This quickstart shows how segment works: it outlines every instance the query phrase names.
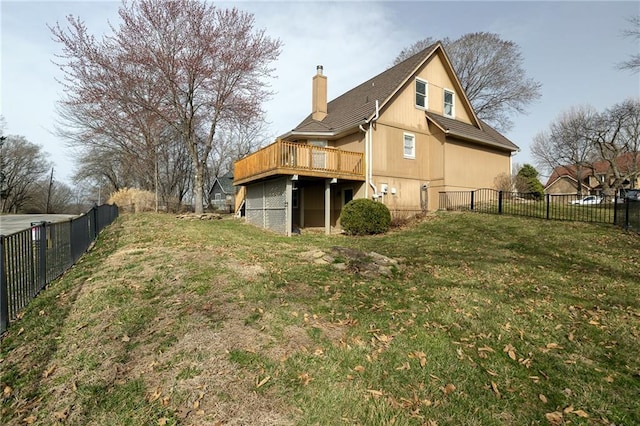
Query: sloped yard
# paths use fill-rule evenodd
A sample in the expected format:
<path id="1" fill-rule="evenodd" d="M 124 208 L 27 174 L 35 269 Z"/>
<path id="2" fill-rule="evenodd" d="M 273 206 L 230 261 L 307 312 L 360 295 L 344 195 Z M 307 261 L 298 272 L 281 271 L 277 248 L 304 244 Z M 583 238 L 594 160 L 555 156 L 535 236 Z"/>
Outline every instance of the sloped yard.
<path id="1" fill-rule="evenodd" d="M 291 238 L 280 237 L 234 220 L 186 221 L 167 215 L 124 215 L 102 234 L 95 248 L 32 303 L 20 321 L 14 322 L 0 345 L 1 424 L 144 425 L 233 425 L 392 424 L 405 425 L 640 424 L 640 360 L 637 354 L 640 335 L 640 238 L 610 226 L 553 222 L 486 215 L 449 213 L 435 216 L 384 236 L 357 238 L 305 234 Z"/>

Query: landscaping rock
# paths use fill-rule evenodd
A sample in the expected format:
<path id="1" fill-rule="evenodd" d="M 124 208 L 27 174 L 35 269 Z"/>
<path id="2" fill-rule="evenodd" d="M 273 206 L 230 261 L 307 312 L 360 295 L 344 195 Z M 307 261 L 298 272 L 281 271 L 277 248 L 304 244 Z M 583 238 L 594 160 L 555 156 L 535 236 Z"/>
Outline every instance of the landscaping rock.
<path id="1" fill-rule="evenodd" d="M 300 257 L 315 264 L 324 265 L 330 264 L 334 268 L 338 270 L 355 273 L 369 277 L 377 277 L 381 276 L 392 277 L 394 270 L 399 270 L 399 261 L 385 256 L 375 252 L 366 253 L 356 249 L 346 247 L 334 246 L 329 253 L 319 250 L 313 250 L 300 253 Z"/>
<path id="2" fill-rule="evenodd" d="M 191 213 L 187 213 L 185 214 L 181 214 L 176 216 L 177 219 L 181 219 L 193 221 L 196 220 L 219 220 L 223 218 L 220 214 L 210 213 L 197 214 Z"/>

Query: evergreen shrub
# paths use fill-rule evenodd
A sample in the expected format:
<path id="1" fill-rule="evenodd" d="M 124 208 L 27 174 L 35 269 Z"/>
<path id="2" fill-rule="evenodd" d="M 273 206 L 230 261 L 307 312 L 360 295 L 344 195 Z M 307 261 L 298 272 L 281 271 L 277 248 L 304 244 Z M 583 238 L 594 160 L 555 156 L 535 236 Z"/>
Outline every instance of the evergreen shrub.
<path id="1" fill-rule="evenodd" d="M 388 231 L 391 221 L 391 215 L 389 209 L 382 203 L 367 199 L 354 199 L 345 205 L 340 216 L 340 221 L 342 229 L 349 235 L 366 235 L 383 233 Z"/>

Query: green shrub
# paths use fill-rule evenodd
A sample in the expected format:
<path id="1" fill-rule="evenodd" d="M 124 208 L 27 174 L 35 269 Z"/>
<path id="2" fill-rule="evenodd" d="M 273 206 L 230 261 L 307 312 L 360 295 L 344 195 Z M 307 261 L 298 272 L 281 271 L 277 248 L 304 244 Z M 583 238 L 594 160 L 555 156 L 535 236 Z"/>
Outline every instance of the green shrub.
<path id="1" fill-rule="evenodd" d="M 354 199 L 345 205 L 342 211 L 340 218 L 341 227 L 347 234 L 354 235 L 363 235 L 384 233 L 389 229 L 391 218 L 390 211 L 384 204 L 368 199 Z"/>

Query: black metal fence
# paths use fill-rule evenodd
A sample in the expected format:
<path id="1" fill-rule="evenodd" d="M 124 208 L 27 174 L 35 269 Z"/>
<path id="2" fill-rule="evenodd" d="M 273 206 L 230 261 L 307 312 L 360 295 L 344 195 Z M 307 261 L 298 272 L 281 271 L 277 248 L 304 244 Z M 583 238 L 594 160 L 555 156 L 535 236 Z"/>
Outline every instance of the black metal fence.
<path id="1" fill-rule="evenodd" d="M 526 194 L 514 192 L 499 191 L 491 189 L 479 189 L 472 191 L 452 191 L 439 193 L 439 205 L 441 210 L 471 211 L 485 213 L 532 217 L 550 220 L 564 220 L 614 224 L 636 232 L 640 232 L 640 203 L 619 198 L 593 204 L 584 204 L 577 195 L 556 195 L 548 194 L 538 197 L 534 194 Z"/>
<path id="2" fill-rule="evenodd" d="M 112 223 L 118 216 L 118 207 L 114 205 L 103 205 L 93 208 L 83 215 L 64 222 L 52 223 L 42 222 L 32 223 L 31 228 L 8 235 L 0 235 L 0 335 L 6 331 L 10 322 L 18 318 L 19 314 L 38 293 L 67 270 L 86 252 L 103 228 Z"/>

